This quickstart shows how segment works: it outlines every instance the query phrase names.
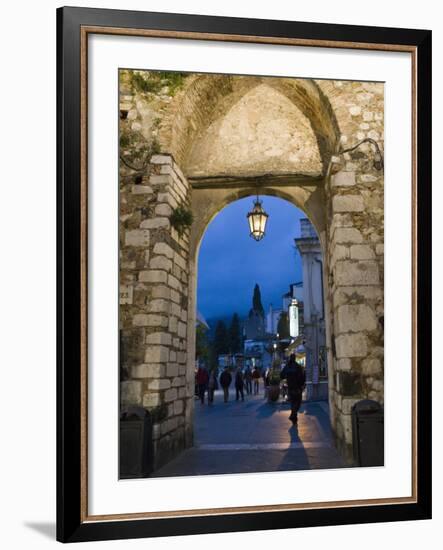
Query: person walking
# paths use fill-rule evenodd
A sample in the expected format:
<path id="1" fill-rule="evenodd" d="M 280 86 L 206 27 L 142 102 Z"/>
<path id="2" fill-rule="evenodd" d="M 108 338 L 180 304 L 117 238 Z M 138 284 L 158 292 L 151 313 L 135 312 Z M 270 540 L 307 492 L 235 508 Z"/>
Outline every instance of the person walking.
<path id="1" fill-rule="evenodd" d="M 214 400 L 214 393 L 217 388 L 218 388 L 217 377 L 217 371 L 215 367 L 211 370 L 211 371 L 209 375 L 208 386 L 208 404 L 212 405 Z"/>
<path id="2" fill-rule="evenodd" d="M 224 403 L 228 402 L 229 396 L 229 387 L 231 383 L 232 379 L 232 377 L 227 367 L 225 367 L 225 368 L 220 376 L 220 385 L 222 386 L 224 397 Z"/>
<path id="3" fill-rule="evenodd" d="M 197 384 L 198 388 L 198 395 L 202 405 L 204 405 L 205 392 L 208 384 L 209 377 L 208 373 L 206 369 L 202 367 L 199 367 L 197 372 L 196 379 Z"/>
<path id="4" fill-rule="evenodd" d="M 252 393 L 252 372 L 249 366 L 248 366 L 245 371 L 245 375 L 244 376 L 246 391 L 247 395 L 251 395 Z"/>
<path id="5" fill-rule="evenodd" d="M 236 400 L 238 401 L 240 396 L 241 396 L 241 400 L 244 401 L 244 381 L 243 374 L 240 368 L 238 368 L 236 372 L 235 381 L 236 396 Z"/>
<path id="6" fill-rule="evenodd" d="M 254 384 L 254 395 L 258 395 L 259 391 L 259 381 L 261 376 L 259 371 L 257 367 L 254 367 L 253 371 L 252 372 L 252 377 Z"/>
<path id="7" fill-rule="evenodd" d="M 296 425 L 298 420 L 297 416 L 302 400 L 302 395 L 306 382 L 306 376 L 304 368 L 296 362 L 295 355 L 292 353 L 287 364 L 282 370 L 280 374 L 280 379 L 286 379 L 288 390 L 288 400 L 291 404 L 291 413 L 289 418 Z"/>

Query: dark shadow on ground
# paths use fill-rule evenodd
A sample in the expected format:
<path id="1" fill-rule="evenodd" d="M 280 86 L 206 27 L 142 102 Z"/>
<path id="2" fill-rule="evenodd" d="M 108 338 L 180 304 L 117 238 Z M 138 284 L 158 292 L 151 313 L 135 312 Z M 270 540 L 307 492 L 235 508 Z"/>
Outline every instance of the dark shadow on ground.
<path id="1" fill-rule="evenodd" d="M 303 403 L 299 413 L 299 423 L 295 427 L 289 419 L 290 403 L 284 402 L 268 403 L 263 396 L 245 396 L 245 402 L 232 400 L 224 404 L 221 395 L 217 395 L 214 404 L 210 406 L 196 403 L 195 414 L 195 446 L 186 450 L 172 461 L 153 473 L 152 477 L 165 477 L 246 473 L 339 468 L 346 466 L 334 446 L 328 415 L 323 404 L 312 403 Z"/>

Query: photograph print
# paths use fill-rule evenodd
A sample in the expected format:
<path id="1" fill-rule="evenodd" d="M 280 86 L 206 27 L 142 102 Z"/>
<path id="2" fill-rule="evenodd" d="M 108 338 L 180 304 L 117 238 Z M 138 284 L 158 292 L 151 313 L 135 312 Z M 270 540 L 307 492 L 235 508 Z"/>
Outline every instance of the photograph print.
<path id="1" fill-rule="evenodd" d="M 119 322 L 120 378 L 119 479 L 210 475 L 384 466 L 384 83 L 372 82 L 119 69 Z"/>

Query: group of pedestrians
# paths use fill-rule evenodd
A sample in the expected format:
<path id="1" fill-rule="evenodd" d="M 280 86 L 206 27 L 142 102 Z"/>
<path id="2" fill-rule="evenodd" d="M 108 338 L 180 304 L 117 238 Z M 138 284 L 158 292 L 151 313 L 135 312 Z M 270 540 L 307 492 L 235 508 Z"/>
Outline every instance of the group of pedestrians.
<path id="1" fill-rule="evenodd" d="M 223 391 L 224 404 L 229 401 L 229 389 L 234 379 L 236 399 L 244 401 L 245 395 L 245 390 L 247 395 L 258 395 L 260 378 L 263 377 L 265 396 L 268 383 L 268 372 L 261 373 L 257 367 L 251 370 L 248 366 L 244 372 L 239 368 L 235 369 L 234 377 L 231 373 L 229 367 L 225 367 L 218 378 L 217 368 L 212 369 L 209 373 L 204 367 L 199 367 L 196 376 L 196 391 L 200 400 L 202 405 L 205 403 L 205 393 L 208 392 L 208 404 L 212 405 L 214 401 L 214 392 L 220 385 Z M 280 379 L 286 381 L 287 395 L 287 399 L 291 405 L 291 412 L 289 419 L 297 425 L 298 413 L 302 400 L 302 395 L 306 384 L 304 368 L 296 362 L 295 354 L 291 354 L 287 363 L 280 372 Z"/>
<path id="2" fill-rule="evenodd" d="M 235 369 L 234 377 L 228 367 L 224 368 L 218 379 L 217 369 L 212 369 L 209 373 L 204 367 L 199 367 L 196 374 L 196 380 L 197 394 L 202 404 L 204 405 L 206 389 L 208 394 L 208 404 L 214 403 L 214 392 L 220 385 L 223 391 L 224 403 L 228 402 L 229 398 L 229 389 L 233 380 L 236 394 L 236 400 L 240 400 L 244 401 L 245 391 L 247 395 L 257 395 L 259 392 L 259 381 L 262 375 L 257 367 L 252 370 L 248 367 L 244 372 L 239 368 Z"/>

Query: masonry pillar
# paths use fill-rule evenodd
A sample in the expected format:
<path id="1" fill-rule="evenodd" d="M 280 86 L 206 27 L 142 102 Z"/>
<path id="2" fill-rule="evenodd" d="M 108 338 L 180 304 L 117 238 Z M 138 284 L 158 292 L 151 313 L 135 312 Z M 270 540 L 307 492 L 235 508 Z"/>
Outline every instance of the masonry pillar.
<path id="1" fill-rule="evenodd" d="M 329 246 L 329 282 L 331 290 L 332 324 L 333 341 L 332 346 L 332 373 L 330 391 L 330 401 L 333 408 L 334 428 L 338 447 L 350 462 L 352 458 L 352 434 L 351 411 L 353 404 L 362 399 L 373 399 L 383 405 L 383 355 L 383 177 L 381 173 L 370 167 L 366 158 L 364 163 L 350 162 L 340 166 L 340 170 L 329 178 L 330 205 Z"/>
<path id="2" fill-rule="evenodd" d="M 178 166 L 170 155 L 153 155 L 146 174 L 138 184 L 130 181 L 120 187 L 120 321 L 122 353 L 121 388 L 121 406 L 140 405 L 149 410 L 154 420 L 153 436 L 154 464 L 155 469 L 169 461 L 188 445 L 192 444 L 192 436 L 185 424 L 193 405 L 194 388 L 187 376 L 188 291 L 189 229 L 185 229 L 181 235 L 171 226 L 170 217 L 174 209 L 181 205 L 190 206 L 190 187 Z"/>

